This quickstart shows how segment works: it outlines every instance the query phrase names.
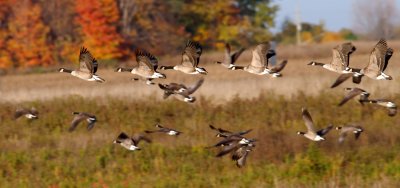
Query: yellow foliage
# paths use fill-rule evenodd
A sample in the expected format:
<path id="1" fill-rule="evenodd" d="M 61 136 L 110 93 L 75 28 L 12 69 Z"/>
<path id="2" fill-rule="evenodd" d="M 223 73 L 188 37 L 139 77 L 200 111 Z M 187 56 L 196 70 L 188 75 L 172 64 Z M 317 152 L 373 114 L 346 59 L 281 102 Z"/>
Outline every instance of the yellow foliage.
<path id="1" fill-rule="evenodd" d="M 339 41 L 343 40 L 343 38 L 340 33 L 330 32 L 325 32 L 322 38 L 321 42 L 330 42 Z"/>
<path id="2" fill-rule="evenodd" d="M 301 33 L 301 37 L 302 41 L 307 43 L 314 42 L 314 38 L 311 32 L 307 31 Z"/>

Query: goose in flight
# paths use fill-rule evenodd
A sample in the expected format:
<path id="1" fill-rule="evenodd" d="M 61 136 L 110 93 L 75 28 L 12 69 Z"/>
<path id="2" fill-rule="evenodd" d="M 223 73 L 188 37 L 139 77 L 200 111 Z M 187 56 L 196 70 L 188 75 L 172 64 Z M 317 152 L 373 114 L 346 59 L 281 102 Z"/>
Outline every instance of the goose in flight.
<path id="1" fill-rule="evenodd" d="M 354 88 L 345 88 L 346 91 L 348 91 L 342 100 L 338 105 L 338 106 L 342 106 L 343 105 L 350 100 L 355 97 L 359 95 L 360 96 L 359 101 L 362 105 L 364 101 L 368 100 L 368 98 L 370 94 L 366 91 L 362 89 L 356 87 Z"/>
<path id="2" fill-rule="evenodd" d="M 94 81 L 102 83 L 106 81 L 100 77 L 96 74 L 98 68 L 98 64 L 97 61 L 85 47 L 82 47 L 80 51 L 79 60 L 80 67 L 76 70 L 72 70 L 64 68 L 60 68 L 58 72 L 63 72 L 71 74 L 71 75 L 84 80 L 89 81 Z"/>
<path id="3" fill-rule="evenodd" d="M 384 99 L 374 99 L 370 100 L 365 100 L 361 102 L 365 103 L 369 103 L 374 104 L 381 106 L 386 107 L 388 111 L 388 115 L 391 116 L 395 116 L 397 112 L 397 106 L 392 100 Z"/>
<path id="4" fill-rule="evenodd" d="M 325 128 L 318 131 L 316 131 L 314 127 L 314 123 L 312 119 L 310 114 L 306 108 L 302 108 L 302 117 L 304 121 L 307 128 L 307 132 L 302 132 L 298 131 L 297 133 L 298 135 L 302 135 L 307 138 L 313 141 L 321 141 L 326 139 L 322 137 L 325 135 L 334 127 L 331 125 Z"/>
<path id="5" fill-rule="evenodd" d="M 74 131 L 79 124 L 80 123 L 83 121 L 87 121 L 87 129 L 88 131 L 92 129 L 97 121 L 97 119 L 95 115 L 84 112 L 74 112 L 71 114 L 76 115 L 71 123 L 71 127 L 70 125 L 69 132 L 70 132 Z"/>
<path id="6" fill-rule="evenodd" d="M 209 73 L 204 68 L 198 67 L 199 61 L 200 61 L 200 57 L 202 53 L 202 49 L 201 45 L 197 42 L 189 40 L 187 43 L 183 53 L 182 54 L 182 59 L 180 64 L 173 66 L 163 66 L 159 67 L 163 70 L 168 69 L 173 69 L 188 74 L 205 74 Z"/>
<path id="7" fill-rule="evenodd" d="M 332 88 L 333 88 L 339 85 L 351 77 L 353 78 L 353 83 L 359 84 L 361 81 L 363 76 L 366 76 L 372 79 L 377 80 L 392 80 L 391 76 L 384 73 L 388 65 L 390 59 L 393 54 L 393 49 L 388 47 L 387 42 L 383 39 L 381 39 L 375 46 L 371 52 L 370 54 L 369 61 L 368 65 L 365 68 L 361 69 L 353 69 L 351 73 L 343 74 L 339 76 L 331 87 Z"/>
<path id="8" fill-rule="evenodd" d="M 215 63 L 220 64 L 224 67 L 232 70 L 235 65 L 235 63 L 239 57 L 245 49 L 246 48 L 241 48 L 237 51 L 233 52 L 231 52 L 231 47 L 229 43 L 225 43 L 225 49 L 224 58 L 222 62 L 217 61 L 217 62 Z"/>
<path id="9" fill-rule="evenodd" d="M 129 72 L 136 75 L 140 76 L 142 78 L 146 79 L 146 84 L 151 85 L 149 84 L 154 84 L 152 80 L 157 78 L 161 78 L 165 79 L 166 77 L 164 74 L 157 72 L 158 65 L 158 61 L 155 56 L 147 52 L 140 50 L 136 50 L 136 60 L 138 65 L 136 67 L 130 68 L 122 68 L 120 67 L 116 69 L 116 72 Z M 139 80 L 138 78 L 134 78 L 134 80 Z"/>
<path id="10" fill-rule="evenodd" d="M 285 66 L 287 62 L 288 61 L 284 61 L 276 66 L 271 68 L 268 68 L 268 59 L 276 54 L 274 50 L 270 49 L 270 44 L 269 42 L 265 42 L 256 46 L 256 47 L 252 52 L 252 59 L 251 63 L 247 66 L 233 66 L 232 69 L 235 70 L 243 70 L 250 73 L 260 75 L 270 74 L 274 77 L 278 77 L 282 75 L 279 73 Z"/>
<path id="11" fill-rule="evenodd" d="M 347 42 L 336 46 L 332 49 L 332 58 L 331 62 L 327 64 L 313 61 L 309 63 L 308 64 L 308 65 L 315 66 L 320 66 L 328 70 L 339 73 L 351 73 L 353 69 L 349 68 L 350 56 L 356 49 L 356 48 L 351 42 Z"/>
<path id="12" fill-rule="evenodd" d="M 181 132 L 177 130 L 165 127 L 159 124 L 154 125 L 159 129 L 157 130 L 147 130 L 144 132 L 149 133 L 158 133 L 156 132 L 164 133 L 171 136 L 177 136 L 181 134 L 183 132 Z"/>
<path id="13" fill-rule="evenodd" d="M 340 144 L 341 143 L 342 143 L 347 135 L 349 133 L 353 133 L 355 136 L 356 141 L 359 137 L 361 133 L 362 131 L 363 133 L 363 128 L 360 126 L 355 126 L 351 125 L 349 126 L 336 127 L 336 130 L 340 131 L 340 136 L 338 140 Z"/>
<path id="14" fill-rule="evenodd" d="M 38 119 L 39 112 L 35 109 L 37 108 L 32 107 L 31 109 L 23 108 L 19 108 L 15 111 L 14 116 L 15 119 L 17 119 L 23 116 L 24 116 L 29 119 Z"/>
<path id="15" fill-rule="evenodd" d="M 121 132 L 117 138 L 113 143 L 115 144 L 119 144 L 123 147 L 129 150 L 133 150 L 132 151 L 136 150 L 140 150 L 142 149 L 138 147 L 138 143 L 139 144 L 141 140 L 143 140 L 149 143 L 151 143 L 151 140 L 143 135 L 141 134 L 136 134 L 132 137 L 129 137 L 126 133 L 122 132 Z"/>
<path id="16" fill-rule="evenodd" d="M 188 87 L 182 84 L 173 83 L 167 84 L 158 84 L 159 86 L 164 92 L 163 98 L 166 99 L 171 95 L 174 95 L 177 99 L 182 101 L 191 103 L 195 102 L 196 98 L 190 95 L 192 94 L 203 84 L 204 80 L 205 79 L 199 79 L 194 85 L 190 87 Z"/>

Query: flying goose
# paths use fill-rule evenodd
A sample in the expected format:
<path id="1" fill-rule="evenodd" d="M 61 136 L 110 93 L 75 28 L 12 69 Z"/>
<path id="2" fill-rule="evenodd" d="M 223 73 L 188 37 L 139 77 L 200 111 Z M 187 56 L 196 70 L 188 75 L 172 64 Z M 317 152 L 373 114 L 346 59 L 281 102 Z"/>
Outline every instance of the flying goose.
<path id="1" fill-rule="evenodd" d="M 341 73 L 351 73 L 352 69 L 350 68 L 349 67 L 350 56 L 356 49 L 356 47 L 350 42 L 346 42 L 348 43 L 344 43 L 337 46 L 332 49 L 332 59 L 330 63 L 328 64 L 321 63 L 313 61 L 309 63 L 308 64 L 308 65 L 315 66 L 321 66 L 326 69 L 334 72 Z"/>
<path id="2" fill-rule="evenodd" d="M 29 119 L 38 119 L 38 114 L 39 116 L 38 110 L 37 112 L 36 108 L 32 107 L 31 109 L 23 108 L 19 108 L 15 111 L 14 116 L 15 119 L 17 119 L 21 117 L 22 116 L 24 116 Z"/>
<path id="3" fill-rule="evenodd" d="M 272 72 L 271 71 L 268 67 L 268 59 L 273 56 L 275 55 L 275 51 L 271 49 L 270 50 L 270 46 L 269 42 L 263 42 L 265 43 L 258 44 L 254 50 L 252 52 L 252 59 L 251 63 L 247 66 L 243 67 L 244 66 L 235 66 L 231 68 L 234 70 L 243 70 L 250 73 L 260 75 L 270 74 Z M 271 74 L 274 76 L 279 74 L 275 74 L 278 72 L 276 72 Z M 277 71 L 280 68 L 276 68 Z M 284 65 L 282 68 L 283 69 Z"/>
<path id="4" fill-rule="evenodd" d="M 369 99 L 368 98 L 370 94 L 366 91 L 362 89 L 356 87 L 354 88 L 345 88 L 346 91 L 349 91 L 338 105 L 339 106 L 341 106 L 345 104 L 346 102 L 355 97 L 358 95 L 360 95 L 359 101 L 362 105 L 364 100 L 365 101 Z"/>
<path id="5" fill-rule="evenodd" d="M 71 127 L 69 128 L 69 132 L 71 132 L 75 130 L 79 123 L 85 120 L 86 120 L 88 124 L 87 125 L 87 129 L 88 131 L 92 129 L 94 126 L 97 120 L 95 115 L 90 114 L 85 112 L 74 112 L 71 114 L 76 115 L 71 123 Z"/>
<path id="6" fill-rule="evenodd" d="M 280 72 L 284 69 L 288 61 L 287 60 L 283 60 L 282 62 L 270 68 L 267 68 L 266 71 L 274 77 L 280 77 L 283 75 Z"/>
<path id="7" fill-rule="evenodd" d="M 94 73 L 96 73 L 98 68 L 98 64 L 97 61 L 85 47 L 82 47 L 80 51 L 79 60 L 80 66 L 79 68 L 75 70 L 71 70 L 64 68 L 60 68 L 59 71 L 60 72 L 70 73 L 71 75 L 87 81 L 96 81 L 102 83 L 106 81 Z"/>
<path id="8" fill-rule="evenodd" d="M 340 131 L 340 136 L 338 140 L 341 144 L 342 143 L 347 135 L 347 133 L 354 133 L 356 141 L 358 139 L 361 133 L 362 131 L 363 133 L 363 128 L 360 126 L 353 126 L 351 125 L 349 126 L 336 127 L 336 130 Z"/>
<path id="9" fill-rule="evenodd" d="M 142 78 L 146 79 L 146 84 L 150 85 L 155 83 L 151 82 L 152 80 L 157 78 L 161 78 L 165 79 L 166 77 L 165 75 L 156 71 L 158 67 L 158 61 L 155 56 L 147 52 L 140 50 L 137 49 L 135 53 L 136 55 L 136 60 L 138 64 L 136 67 L 130 68 L 122 68 L 120 67 L 116 69 L 116 72 L 129 72 L 136 75 L 140 76 Z M 134 80 L 139 80 L 138 78 L 134 78 Z"/>
<path id="10" fill-rule="evenodd" d="M 386 99 L 375 99 L 371 100 L 365 100 L 361 102 L 368 103 L 377 104 L 377 105 L 385 107 L 388 109 L 388 115 L 391 116 L 395 116 L 397 112 L 397 106 L 393 101 Z"/>
<path id="11" fill-rule="evenodd" d="M 151 141 L 150 139 L 146 137 L 141 134 L 136 134 L 132 137 L 129 137 L 126 133 L 122 132 L 121 132 L 117 138 L 117 139 L 112 143 L 119 144 L 123 147 L 129 150 L 133 150 L 132 151 L 136 150 L 140 150 L 142 149 L 138 147 L 138 143 L 139 144 L 141 140 L 143 140 L 149 143 L 151 143 Z"/>
<path id="12" fill-rule="evenodd" d="M 302 117 L 304 121 L 307 128 L 307 132 L 302 132 L 298 131 L 297 133 L 298 135 L 302 135 L 307 138 L 313 141 L 321 141 L 326 139 L 322 137 L 327 134 L 333 127 L 332 125 L 329 126 L 316 132 L 314 127 L 314 123 L 312 119 L 310 114 L 306 108 L 302 108 Z"/>
<path id="13" fill-rule="evenodd" d="M 182 54 L 182 59 L 180 64 L 173 66 L 161 66 L 161 69 L 165 70 L 166 69 L 172 69 L 180 71 L 187 74 L 205 74 L 209 73 L 204 68 L 198 67 L 198 66 L 202 52 L 202 48 L 200 44 L 198 42 L 192 41 L 189 40 L 187 43 L 183 53 Z"/>
<path id="14" fill-rule="evenodd" d="M 177 130 L 165 127 L 159 124 L 154 125 L 158 128 L 160 129 L 156 130 L 147 130 L 144 132 L 149 133 L 154 133 L 159 132 L 167 134 L 167 135 L 176 136 L 181 135 L 179 134 L 183 133 Z"/>
<path id="15" fill-rule="evenodd" d="M 240 48 L 238 51 L 231 53 L 231 48 L 229 44 L 230 43 L 225 43 L 225 49 L 224 58 L 222 62 L 217 61 L 217 62 L 215 63 L 220 64 L 226 68 L 231 69 L 235 66 L 235 63 L 236 61 L 244 50 L 246 49 L 244 48 Z"/>
<path id="16" fill-rule="evenodd" d="M 177 99 L 182 101 L 191 103 L 195 102 L 196 98 L 190 95 L 192 94 L 203 84 L 204 80 L 205 79 L 199 79 L 194 85 L 190 87 L 186 87 L 185 85 L 181 84 L 174 83 L 166 84 L 158 84 L 159 86 L 164 92 L 163 98 L 166 99 L 171 95 L 174 95 Z"/>
<path id="17" fill-rule="evenodd" d="M 252 143 L 246 144 L 235 143 L 224 147 L 222 149 L 216 156 L 217 157 L 221 157 L 230 153 L 232 153 L 231 159 L 234 161 L 236 161 L 236 166 L 240 168 L 244 166 L 248 155 L 251 150 L 256 146 Z"/>
<path id="18" fill-rule="evenodd" d="M 224 138 L 234 135 L 242 136 L 252 131 L 252 129 L 246 130 L 247 131 L 242 131 L 234 133 L 230 131 L 222 129 L 223 128 L 217 128 L 212 125 L 209 125 L 209 127 L 213 130 L 217 131 L 216 137 L 226 137 Z"/>
<path id="19" fill-rule="evenodd" d="M 233 153 L 232 157 L 231 157 L 233 161 L 236 161 L 236 166 L 240 168 L 244 166 L 246 162 L 247 157 L 250 152 L 253 149 L 254 145 L 245 145 L 247 146 L 243 146 L 238 149 Z"/>
<path id="20" fill-rule="evenodd" d="M 375 46 L 371 52 L 368 65 L 365 68 L 361 69 L 353 69 L 351 73 L 340 75 L 335 82 L 331 87 L 331 88 L 335 87 L 339 85 L 348 79 L 348 78 L 353 77 L 353 83 L 359 84 L 360 83 L 363 76 L 366 76 L 373 79 L 378 80 L 392 80 L 391 76 L 385 74 L 384 72 L 388 65 L 390 59 L 393 54 L 393 50 L 392 48 L 388 48 L 387 43 L 384 39 L 382 39 L 378 41 L 378 42 Z"/>

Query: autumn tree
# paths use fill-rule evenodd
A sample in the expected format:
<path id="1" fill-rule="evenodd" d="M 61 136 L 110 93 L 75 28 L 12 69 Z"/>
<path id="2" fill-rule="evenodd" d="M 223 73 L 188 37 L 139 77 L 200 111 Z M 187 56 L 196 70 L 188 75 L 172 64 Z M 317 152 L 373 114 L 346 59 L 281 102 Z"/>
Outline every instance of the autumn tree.
<path id="1" fill-rule="evenodd" d="M 120 46 L 122 41 L 122 37 L 117 31 L 117 27 L 119 19 L 119 14 L 117 4 L 115 0 L 88 0 L 82 1 L 76 0 L 76 11 L 78 15 L 77 22 L 81 28 L 81 32 L 83 40 L 83 44 L 90 49 L 93 54 L 97 54 L 98 57 L 104 59 L 112 59 L 119 58 L 123 56 Z"/>
<path id="2" fill-rule="evenodd" d="M 8 25 L 9 18 L 11 17 L 11 1 L 7 0 L 2 0 L 4 1 L 0 1 L 0 69 L 4 69 L 12 66 L 12 61 L 6 45 L 9 38 Z"/>
<path id="3" fill-rule="evenodd" d="M 9 55 L 14 63 L 13 66 L 18 67 L 46 66 L 54 63 L 51 53 L 52 48 L 48 41 L 49 33 L 49 29 L 43 22 L 41 18 L 42 16 L 42 8 L 37 4 L 32 2 L 32 0 L 18 1 L 18 6 L 12 6 L 12 17 L 9 21 L 8 26 L 9 39 L 7 42 L 7 50 L 10 54 Z"/>

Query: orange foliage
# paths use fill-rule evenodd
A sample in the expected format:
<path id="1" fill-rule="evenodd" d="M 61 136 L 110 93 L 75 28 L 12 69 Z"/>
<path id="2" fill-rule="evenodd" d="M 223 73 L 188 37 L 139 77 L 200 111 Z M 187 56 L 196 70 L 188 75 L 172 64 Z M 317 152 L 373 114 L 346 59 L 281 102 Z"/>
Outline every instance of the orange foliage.
<path id="1" fill-rule="evenodd" d="M 49 32 L 49 28 L 45 25 L 41 19 L 41 7 L 30 0 L 26 0 L 18 6 L 12 6 L 14 17 L 9 21 L 8 30 L 10 37 L 6 44 L 7 51 L 9 52 L 9 55 L 17 64 L 14 63 L 14 66 L 28 67 L 41 65 L 45 66 L 55 63 L 52 59 L 51 51 L 52 47 L 48 44 L 47 40 Z M 11 65 L 8 62 L 7 66 Z"/>
<path id="2" fill-rule="evenodd" d="M 117 5 L 115 0 L 87 0 L 83 1 L 77 0 L 76 6 L 76 10 L 78 14 L 77 21 L 80 25 L 84 41 L 84 45 L 88 47 L 94 54 L 101 54 L 100 58 L 107 59 L 120 58 L 123 54 L 121 51 L 120 46 L 122 42 L 122 38 L 116 29 L 119 16 Z"/>

